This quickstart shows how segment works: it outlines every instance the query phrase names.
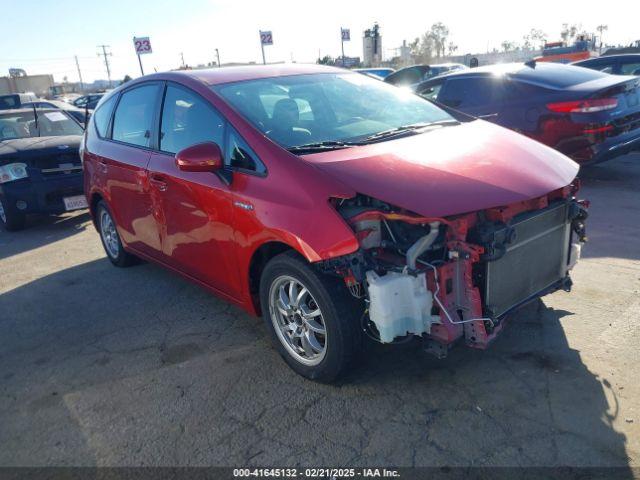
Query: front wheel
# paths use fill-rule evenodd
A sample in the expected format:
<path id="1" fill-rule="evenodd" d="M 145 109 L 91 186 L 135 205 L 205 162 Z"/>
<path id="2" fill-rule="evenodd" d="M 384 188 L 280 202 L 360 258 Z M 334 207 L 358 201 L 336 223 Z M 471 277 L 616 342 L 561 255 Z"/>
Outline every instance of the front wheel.
<path id="1" fill-rule="evenodd" d="M 0 197 L 0 224 L 6 231 L 17 231 L 22 229 L 25 227 L 26 219 L 26 215 L 14 208 L 9 207 L 9 206 L 4 198 Z"/>
<path id="2" fill-rule="evenodd" d="M 352 297 L 342 281 L 319 272 L 293 252 L 287 252 L 273 258 L 264 269 L 260 284 L 261 304 L 265 321 L 280 354 L 291 368 L 302 376 L 322 382 L 331 382 L 343 373 L 360 350 L 361 340 L 358 319 L 364 308 L 356 298 Z"/>

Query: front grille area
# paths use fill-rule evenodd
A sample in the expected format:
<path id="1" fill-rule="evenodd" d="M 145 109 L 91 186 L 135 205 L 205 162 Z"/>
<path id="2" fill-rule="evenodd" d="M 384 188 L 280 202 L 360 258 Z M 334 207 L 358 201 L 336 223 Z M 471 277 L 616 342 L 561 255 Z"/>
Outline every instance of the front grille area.
<path id="1" fill-rule="evenodd" d="M 516 216 L 509 226 L 503 225 L 491 231 L 489 235 L 483 236 L 488 241 L 485 246 L 489 252 L 494 252 L 493 259 L 489 259 L 483 264 L 482 285 L 486 313 L 495 318 L 504 314 L 509 310 L 557 283 L 566 276 L 571 230 L 571 223 L 569 219 L 570 204 L 565 202 L 549 206 L 547 209 Z"/>
<path id="2" fill-rule="evenodd" d="M 81 162 L 78 151 L 66 153 L 33 158 L 30 163 L 32 167 L 40 171 L 43 176 L 48 177 L 65 175 L 71 173 L 78 173 L 81 169 Z M 60 168 L 60 165 L 64 165 L 68 168 Z"/>

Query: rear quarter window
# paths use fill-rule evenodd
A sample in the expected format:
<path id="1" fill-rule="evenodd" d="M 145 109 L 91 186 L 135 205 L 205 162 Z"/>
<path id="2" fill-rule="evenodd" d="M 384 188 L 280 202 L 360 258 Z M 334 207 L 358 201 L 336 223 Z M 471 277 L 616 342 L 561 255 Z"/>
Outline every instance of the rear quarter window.
<path id="1" fill-rule="evenodd" d="M 109 122 L 111 118 L 111 114 L 113 110 L 117 96 L 114 95 L 100 106 L 93 114 L 94 124 L 99 136 L 103 138 L 107 136 Z"/>

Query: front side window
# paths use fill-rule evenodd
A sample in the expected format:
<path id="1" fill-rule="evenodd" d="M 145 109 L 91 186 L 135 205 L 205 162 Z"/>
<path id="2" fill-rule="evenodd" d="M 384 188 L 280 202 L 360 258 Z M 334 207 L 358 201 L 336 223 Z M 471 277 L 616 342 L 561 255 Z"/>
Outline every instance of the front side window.
<path id="1" fill-rule="evenodd" d="M 443 84 L 441 81 L 436 83 L 431 84 L 422 88 L 419 93 L 421 97 L 434 101 L 438 101 L 438 96 Z"/>
<path id="2" fill-rule="evenodd" d="M 160 147 L 162 151 L 174 154 L 187 147 L 204 142 L 214 142 L 221 146 L 223 145 L 224 122 L 221 116 L 201 97 L 182 88 L 168 85 L 166 91 L 161 122 Z"/>
<path id="3" fill-rule="evenodd" d="M 105 137 L 107 133 L 108 126 L 111 116 L 112 112 L 117 96 L 113 96 L 104 103 L 97 109 L 93 115 L 94 123 L 97 131 L 100 137 Z"/>
<path id="4" fill-rule="evenodd" d="M 373 135 L 402 127 L 438 122 L 455 121 L 449 114 L 426 100 L 412 93 L 357 73 L 323 73 L 267 78 L 217 85 L 212 88 L 262 132 L 277 143 L 287 148 L 322 142 L 368 142 Z"/>
<path id="5" fill-rule="evenodd" d="M 159 91 L 159 85 L 155 84 L 145 85 L 127 91 L 122 94 L 114 115 L 112 139 L 137 146 L 145 147 L 149 147 L 152 135 L 154 115 Z"/>
<path id="6" fill-rule="evenodd" d="M 227 165 L 233 168 L 257 173 L 262 175 L 266 174 L 266 168 L 238 133 L 230 127 L 227 143 L 227 151 L 225 157 Z"/>

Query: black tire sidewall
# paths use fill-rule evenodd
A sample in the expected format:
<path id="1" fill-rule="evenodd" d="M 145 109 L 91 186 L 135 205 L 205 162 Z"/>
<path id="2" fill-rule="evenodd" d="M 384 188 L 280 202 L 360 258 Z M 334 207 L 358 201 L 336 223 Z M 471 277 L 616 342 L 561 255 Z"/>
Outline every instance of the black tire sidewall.
<path id="1" fill-rule="evenodd" d="M 115 220 L 111 211 L 103 200 L 97 204 L 96 211 L 96 223 L 98 227 L 98 232 L 107 257 L 114 265 L 122 267 L 127 266 L 130 262 L 120 239 L 119 233 L 117 239 L 119 248 L 117 257 L 112 257 L 105 243 L 102 233 L 101 216 L 103 209 L 110 217 L 115 227 L 116 225 Z"/>
<path id="2" fill-rule="evenodd" d="M 0 196 L 0 202 L 2 204 L 6 218 L 6 222 L 0 218 L 0 225 L 4 230 L 9 231 L 17 231 L 23 229 L 25 225 L 26 219 L 26 215 L 23 213 L 16 210 L 15 207 L 10 207 L 7 202 L 4 196 Z"/>
<path id="3" fill-rule="evenodd" d="M 351 362 L 357 351 L 359 330 L 355 322 L 357 309 L 353 298 L 339 279 L 326 276 L 317 272 L 305 261 L 293 254 L 286 253 L 277 256 L 268 263 L 263 272 L 260 284 L 260 298 L 263 317 L 277 350 L 291 368 L 304 377 L 326 383 L 331 382 L 339 376 Z M 318 365 L 312 366 L 305 365 L 296 360 L 286 348 L 276 333 L 271 317 L 269 295 L 270 288 L 273 282 L 282 275 L 287 275 L 295 278 L 305 285 L 321 309 L 327 333 L 327 348 L 325 357 Z"/>

